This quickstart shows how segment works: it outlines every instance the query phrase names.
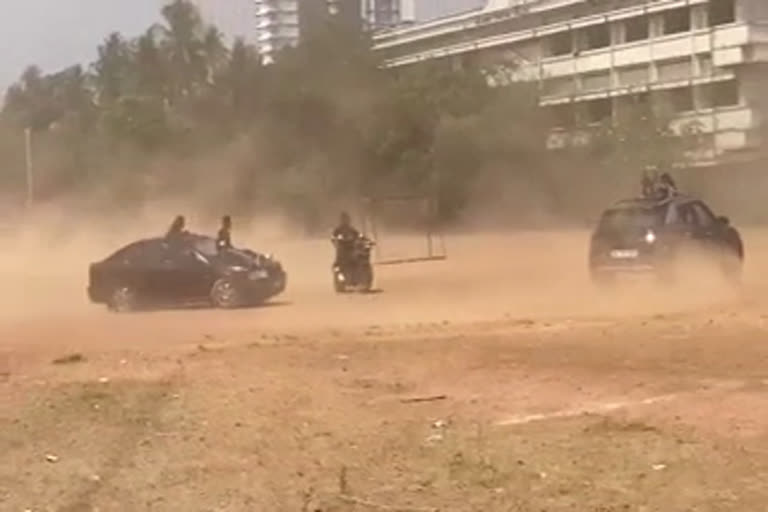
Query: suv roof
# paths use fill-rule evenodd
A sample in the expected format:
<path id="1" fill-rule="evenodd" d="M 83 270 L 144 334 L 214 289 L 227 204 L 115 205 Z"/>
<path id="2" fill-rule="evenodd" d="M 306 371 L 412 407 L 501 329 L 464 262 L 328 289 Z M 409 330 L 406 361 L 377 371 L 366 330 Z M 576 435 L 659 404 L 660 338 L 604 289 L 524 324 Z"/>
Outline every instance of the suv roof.
<path id="1" fill-rule="evenodd" d="M 624 208 L 629 209 L 651 209 L 657 207 L 673 204 L 677 206 L 681 206 L 698 200 L 689 196 L 678 194 L 669 199 L 663 200 L 658 200 L 650 198 L 637 198 L 621 200 L 615 203 L 610 209 Z"/>

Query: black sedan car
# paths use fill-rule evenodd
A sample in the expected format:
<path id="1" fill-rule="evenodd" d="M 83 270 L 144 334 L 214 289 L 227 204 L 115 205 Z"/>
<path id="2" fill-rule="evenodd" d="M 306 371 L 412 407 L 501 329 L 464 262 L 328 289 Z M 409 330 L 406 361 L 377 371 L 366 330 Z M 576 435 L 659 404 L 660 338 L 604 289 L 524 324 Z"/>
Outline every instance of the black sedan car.
<path id="1" fill-rule="evenodd" d="M 653 273 L 663 281 L 674 281 L 678 275 L 678 271 L 690 261 L 693 255 L 701 255 L 729 281 L 738 281 L 743 266 L 744 250 L 741 236 L 726 217 L 718 216 L 701 200 L 681 195 L 676 195 L 663 201 L 646 198 L 621 201 L 605 211 L 592 235 L 589 254 L 589 267 L 592 278 L 598 284 L 610 284 L 618 274 L 640 272 Z"/>
<path id="2" fill-rule="evenodd" d="M 190 234 L 173 241 L 162 238 L 146 239 L 129 244 L 102 261 L 90 265 L 88 295 L 92 302 L 106 305 L 112 311 L 123 312 L 142 307 L 198 304 L 204 303 L 221 308 L 234 308 L 259 304 L 283 292 L 286 286 L 286 274 L 280 263 L 269 256 L 246 249 L 218 249 L 213 238 Z"/>

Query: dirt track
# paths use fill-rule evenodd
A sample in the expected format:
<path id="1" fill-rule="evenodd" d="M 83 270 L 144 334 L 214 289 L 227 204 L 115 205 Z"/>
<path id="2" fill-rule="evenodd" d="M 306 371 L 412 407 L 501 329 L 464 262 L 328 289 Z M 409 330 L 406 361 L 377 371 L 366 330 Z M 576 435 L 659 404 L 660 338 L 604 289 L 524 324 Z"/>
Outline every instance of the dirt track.
<path id="1" fill-rule="evenodd" d="M 85 302 L 85 263 L 105 248 L 72 244 L 56 249 L 57 264 L 32 272 L 32 252 L 1 267 L 7 287 L 0 332 L 0 510 L 109 511 L 413 510 L 484 511 L 762 510 L 768 501 L 768 315 L 768 233 L 745 232 L 749 259 L 743 292 L 735 293 L 699 277 L 683 290 L 659 291 L 639 285 L 624 297 L 596 295 L 585 277 L 586 234 L 578 232 L 459 237 L 449 240 L 449 261 L 379 269 L 380 293 L 367 296 L 334 296 L 330 291 L 327 242 L 272 243 L 290 273 L 290 290 L 272 306 L 246 311 L 169 311 L 117 317 Z M 78 353 L 86 360 L 53 364 L 52 360 Z"/>

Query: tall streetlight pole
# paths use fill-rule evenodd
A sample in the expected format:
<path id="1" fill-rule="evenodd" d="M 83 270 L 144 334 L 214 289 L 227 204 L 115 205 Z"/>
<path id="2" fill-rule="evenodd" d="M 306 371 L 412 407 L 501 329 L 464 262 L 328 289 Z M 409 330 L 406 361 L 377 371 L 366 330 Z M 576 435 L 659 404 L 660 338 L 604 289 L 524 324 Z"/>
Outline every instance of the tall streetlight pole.
<path id="1" fill-rule="evenodd" d="M 26 180 L 26 186 L 27 190 L 26 199 L 26 207 L 30 209 L 34 200 L 34 179 L 33 170 L 32 147 L 32 129 L 28 127 L 24 130 L 25 138 Z"/>

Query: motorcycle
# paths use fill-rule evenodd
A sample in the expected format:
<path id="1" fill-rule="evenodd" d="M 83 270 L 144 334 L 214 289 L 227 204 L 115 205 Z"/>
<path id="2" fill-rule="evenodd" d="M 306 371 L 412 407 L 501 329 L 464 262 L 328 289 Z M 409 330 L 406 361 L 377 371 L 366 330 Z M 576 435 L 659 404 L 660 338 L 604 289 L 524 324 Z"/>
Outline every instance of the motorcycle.
<path id="1" fill-rule="evenodd" d="M 338 258 L 338 262 L 332 268 L 334 288 L 337 293 L 344 293 L 348 291 L 369 292 L 373 285 L 373 269 L 371 261 L 371 253 L 375 242 L 362 235 L 351 241 L 345 240 L 341 237 L 334 237 L 332 241 L 339 252 L 339 245 L 345 243 L 352 243 L 346 258 Z"/>

